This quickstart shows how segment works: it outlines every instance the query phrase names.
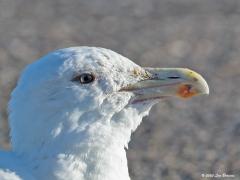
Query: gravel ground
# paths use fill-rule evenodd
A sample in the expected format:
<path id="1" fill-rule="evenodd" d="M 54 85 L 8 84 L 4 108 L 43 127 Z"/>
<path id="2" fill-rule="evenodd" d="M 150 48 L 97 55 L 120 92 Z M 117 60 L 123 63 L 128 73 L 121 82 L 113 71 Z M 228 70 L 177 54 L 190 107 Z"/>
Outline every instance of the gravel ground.
<path id="1" fill-rule="evenodd" d="M 89 1 L 79 0 L 38 1 L 26 0 L 0 0 L 0 118 L 2 123 L 0 134 L 2 147 L 8 147 L 8 135 L 6 107 L 10 92 L 15 85 L 18 76 L 24 66 L 50 51 L 60 48 L 83 45 L 94 46 L 99 46 L 112 49 L 122 54 L 143 66 L 178 67 L 187 67 L 197 71 L 204 75 L 210 86 L 210 96 L 198 97 L 185 101 L 174 99 L 164 101 L 153 108 L 149 117 L 145 118 L 143 123 L 133 135 L 127 152 L 130 174 L 133 180 L 195 180 L 202 179 L 201 175 L 209 173 L 222 175 L 223 173 L 236 176 L 222 179 L 240 179 L 240 80 L 240 0 L 123 0 L 119 1 L 113 0 L 93 0 Z"/>

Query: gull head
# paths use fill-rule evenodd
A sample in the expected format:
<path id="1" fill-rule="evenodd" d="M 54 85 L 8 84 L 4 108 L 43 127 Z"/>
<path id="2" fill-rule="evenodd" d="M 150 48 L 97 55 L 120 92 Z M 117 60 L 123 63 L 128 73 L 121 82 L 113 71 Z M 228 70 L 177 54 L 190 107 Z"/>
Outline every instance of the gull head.
<path id="1" fill-rule="evenodd" d="M 112 136 L 121 136 L 120 132 L 127 136 L 139 125 L 143 116 L 147 115 L 151 107 L 161 99 L 173 97 L 178 97 L 184 99 L 203 94 L 209 94 L 209 89 L 207 84 L 202 76 L 191 70 L 183 68 L 147 68 L 141 67 L 130 60 L 108 49 L 91 47 L 75 47 L 55 51 L 43 57 L 26 67 L 21 76 L 16 87 L 11 96 L 9 108 L 11 135 L 13 150 L 22 153 L 46 148 L 57 142 L 58 149 L 62 149 L 62 141 L 66 138 L 65 148 L 72 146 L 76 147 L 74 140 L 83 142 L 85 137 L 95 136 L 101 141 L 99 137 Z M 68 140 L 71 139 L 72 143 Z"/>

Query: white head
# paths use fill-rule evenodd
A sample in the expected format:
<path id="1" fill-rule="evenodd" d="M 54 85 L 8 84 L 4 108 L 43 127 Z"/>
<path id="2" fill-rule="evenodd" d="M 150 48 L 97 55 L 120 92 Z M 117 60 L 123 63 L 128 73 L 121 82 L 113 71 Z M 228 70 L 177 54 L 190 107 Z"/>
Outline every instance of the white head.
<path id="1" fill-rule="evenodd" d="M 27 67 L 23 73 L 12 95 L 9 107 L 12 146 L 14 152 L 28 158 L 28 166 L 32 167 L 32 174 L 41 179 L 87 179 L 129 179 L 124 148 L 129 142 L 131 134 L 140 123 L 143 116 L 147 115 L 151 107 L 160 99 L 175 96 L 185 98 L 200 94 L 208 94 L 209 90 L 206 82 L 200 75 L 188 69 L 176 68 L 142 68 L 126 58 L 110 50 L 91 47 L 76 47 L 55 51 L 45 56 Z"/>
<path id="2" fill-rule="evenodd" d="M 81 142 L 85 139 L 89 139 L 101 141 L 107 136 L 117 139 L 126 145 L 129 140 L 131 132 L 135 130 L 141 121 L 142 117 L 146 115 L 153 104 L 163 97 L 177 96 L 188 97 L 199 94 L 208 94 L 208 87 L 204 79 L 198 74 L 188 69 L 174 68 L 169 69 L 151 68 L 143 68 L 137 65 L 128 59 L 110 50 L 92 47 L 74 47 L 55 51 L 43 57 L 26 68 L 21 77 L 15 90 L 13 91 L 9 107 L 11 132 L 13 150 L 17 152 L 22 153 L 50 148 L 53 146 L 60 146 L 56 149 L 67 150 L 70 146 L 72 151 L 77 150 L 76 142 Z M 64 146 L 61 142 L 65 142 Z"/>

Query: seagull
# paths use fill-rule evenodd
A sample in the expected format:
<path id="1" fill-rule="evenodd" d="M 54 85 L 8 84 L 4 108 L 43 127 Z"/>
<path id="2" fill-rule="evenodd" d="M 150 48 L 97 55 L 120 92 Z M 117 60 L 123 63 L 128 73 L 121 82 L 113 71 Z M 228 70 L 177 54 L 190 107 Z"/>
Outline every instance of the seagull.
<path id="1" fill-rule="evenodd" d="M 131 135 L 141 123 L 143 117 L 147 116 L 152 106 L 162 99 L 177 97 L 185 99 L 198 95 L 209 94 L 209 89 L 207 83 L 201 75 L 189 69 L 183 68 L 148 68 L 141 67 L 125 57 L 117 53 L 107 49 L 96 47 L 87 47 L 74 47 L 57 50 L 46 55 L 25 68 L 11 96 L 9 104 L 9 116 L 11 143 L 12 149 L 8 151 L 0 151 L 0 180 L 7 180 L 130 180 L 127 163 L 126 152 Z"/>

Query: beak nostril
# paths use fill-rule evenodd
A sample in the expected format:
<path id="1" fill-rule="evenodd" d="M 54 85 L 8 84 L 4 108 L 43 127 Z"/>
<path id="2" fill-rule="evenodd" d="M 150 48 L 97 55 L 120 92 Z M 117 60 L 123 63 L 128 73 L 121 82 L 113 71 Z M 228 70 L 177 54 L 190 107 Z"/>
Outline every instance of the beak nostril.
<path id="1" fill-rule="evenodd" d="M 171 76 L 167 78 L 171 79 L 179 79 L 181 77 L 175 76 Z"/>

